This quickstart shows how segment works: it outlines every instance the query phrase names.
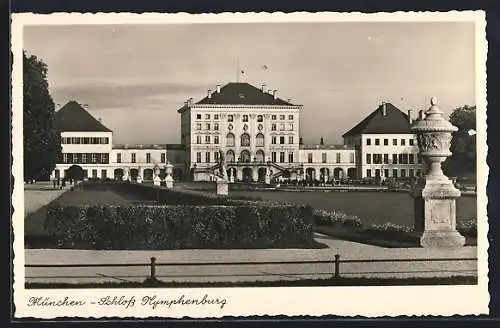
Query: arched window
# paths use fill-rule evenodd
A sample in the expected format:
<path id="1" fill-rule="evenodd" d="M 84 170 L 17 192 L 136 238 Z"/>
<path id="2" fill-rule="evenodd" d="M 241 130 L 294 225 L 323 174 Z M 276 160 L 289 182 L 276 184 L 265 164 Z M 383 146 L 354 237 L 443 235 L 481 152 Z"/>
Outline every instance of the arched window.
<path id="1" fill-rule="evenodd" d="M 249 162 L 251 161 L 250 152 L 246 150 L 243 150 L 240 155 L 240 161 L 243 162 Z"/>
<path id="2" fill-rule="evenodd" d="M 230 133 L 228 133 L 226 137 L 226 145 L 229 147 L 234 147 L 235 145 L 235 138 L 234 134 Z"/>
<path id="3" fill-rule="evenodd" d="M 264 146 L 264 135 L 260 133 L 258 135 L 257 133 L 256 140 L 256 146 L 262 146 L 260 147 Z"/>
<path id="4" fill-rule="evenodd" d="M 263 122 L 263 115 L 258 115 L 257 118 L 257 122 Z"/>
<path id="5" fill-rule="evenodd" d="M 226 161 L 229 162 L 234 162 L 235 156 L 234 152 L 232 150 L 228 150 L 230 151 L 227 151 L 226 156 Z"/>
<path id="6" fill-rule="evenodd" d="M 250 146 L 250 136 L 246 133 L 245 133 L 241 135 L 241 146 L 247 147 Z"/>
<path id="7" fill-rule="evenodd" d="M 264 152 L 262 150 L 258 150 L 256 153 L 256 161 L 259 162 L 264 162 L 265 158 Z"/>

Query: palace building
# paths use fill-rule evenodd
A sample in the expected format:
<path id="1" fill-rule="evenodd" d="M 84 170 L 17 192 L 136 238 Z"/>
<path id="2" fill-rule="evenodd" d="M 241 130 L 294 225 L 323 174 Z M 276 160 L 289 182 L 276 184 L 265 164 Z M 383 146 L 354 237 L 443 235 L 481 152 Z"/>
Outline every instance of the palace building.
<path id="1" fill-rule="evenodd" d="M 371 178 L 410 178 L 422 174 L 423 166 L 416 142 L 416 137 L 410 130 L 412 121 L 411 112 L 405 113 L 390 103 L 383 103 L 359 123 L 343 135 L 344 143 L 340 145 L 324 144 L 323 139 L 317 144 L 303 144 L 300 135 L 300 117 L 303 106 L 279 98 L 276 90 L 267 90 L 265 84 L 258 88 L 247 83 L 229 83 L 223 86 L 218 85 L 212 90 L 208 90 L 204 98 L 196 102 L 191 98 L 179 109 L 181 129 L 181 144 L 131 145 L 113 144 L 113 132 L 75 101 L 70 101 L 55 114 L 61 131 L 62 159 L 52 174 L 52 178 L 64 178 L 71 166 L 82 168 L 84 178 L 108 179 L 121 179 L 126 170 L 132 180 L 152 181 L 155 168 L 163 174 L 167 163 L 173 164 L 173 180 L 213 181 L 219 166 L 219 153 L 224 154 L 230 181 L 255 182 L 267 182 L 274 179 L 317 180 L 324 182 L 335 180 Z"/>

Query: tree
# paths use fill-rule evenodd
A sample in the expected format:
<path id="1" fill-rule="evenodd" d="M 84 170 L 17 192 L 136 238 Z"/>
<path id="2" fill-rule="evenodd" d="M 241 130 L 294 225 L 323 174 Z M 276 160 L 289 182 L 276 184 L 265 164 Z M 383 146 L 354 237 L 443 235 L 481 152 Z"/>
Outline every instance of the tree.
<path id="1" fill-rule="evenodd" d="M 23 51 L 23 104 L 24 160 L 24 179 L 29 180 L 33 179 L 38 180 L 43 180 L 48 178 L 55 167 L 61 156 L 61 151 L 60 134 L 57 128 L 55 113 L 55 104 L 49 92 L 47 77 L 47 65 L 35 56 L 27 54 Z"/>
<path id="2" fill-rule="evenodd" d="M 476 136 L 469 133 L 476 130 L 476 106 L 471 106 L 465 105 L 454 110 L 449 117 L 450 122 L 455 126 L 458 127 L 458 131 L 453 133 L 450 150 L 451 150 L 452 154 L 445 162 L 443 168 L 447 174 L 455 176 L 466 175 L 471 173 L 475 173 L 476 167 Z"/>

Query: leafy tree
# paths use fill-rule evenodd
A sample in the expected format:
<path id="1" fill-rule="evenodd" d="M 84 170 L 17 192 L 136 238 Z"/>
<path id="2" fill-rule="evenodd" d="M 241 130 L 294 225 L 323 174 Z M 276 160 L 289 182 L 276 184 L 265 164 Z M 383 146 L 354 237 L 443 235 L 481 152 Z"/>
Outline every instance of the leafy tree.
<path id="1" fill-rule="evenodd" d="M 43 180 L 49 177 L 61 155 L 61 151 L 60 134 L 57 128 L 55 113 L 55 104 L 49 92 L 47 77 L 47 65 L 35 56 L 27 54 L 23 51 L 23 116 L 24 148 L 24 179 L 29 180 L 33 179 L 38 180 Z"/>
<path id="2" fill-rule="evenodd" d="M 450 122 L 458 128 L 458 131 L 453 133 L 453 135 L 450 149 L 453 154 L 446 161 L 443 168 L 447 174 L 457 176 L 465 175 L 476 172 L 476 138 L 474 134 L 469 133 L 476 130 L 476 106 L 471 106 L 465 105 L 454 110 L 449 117 Z"/>

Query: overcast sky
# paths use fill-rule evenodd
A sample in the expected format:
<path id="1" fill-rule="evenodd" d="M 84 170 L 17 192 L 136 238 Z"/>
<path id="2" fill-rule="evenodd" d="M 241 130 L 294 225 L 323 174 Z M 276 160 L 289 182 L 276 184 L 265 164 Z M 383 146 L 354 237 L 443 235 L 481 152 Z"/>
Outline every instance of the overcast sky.
<path id="1" fill-rule="evenodd" d="M 448 115 L 453 108 L 466 104 L 475 105 L 474 72 L 474 23 L 366 23 L 209 24 L 167 25 L 49 26 L 26 27 L 24 31 L 24 49 L 41 58 L 48 66 L 48 77 L 51 93 L 56 103 L 62 105 L 72 99 L 89 106 L 91 114 L 113 130 L 116 143 L 180 143 L 180 117 L 177 111 L 186 99 L 192 97 L 197 101 L 206 95 L 207 89 L 236 80 L 237 62 L 245 73 L 242 79 L 258 87 L 264 82 L 269 88 L 278 89 L 280 97 L 302 105 L 300 132 L 306 143 L 318 142 L 322 135 L 327 143 L 342 143 L 341 135 L 374 110 L 381 101 L 391 102 L 405 112 L 409 109 L 419 110 L 427 106 L 431 96 L 437 96 L 442 110 Z"/>

